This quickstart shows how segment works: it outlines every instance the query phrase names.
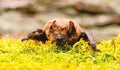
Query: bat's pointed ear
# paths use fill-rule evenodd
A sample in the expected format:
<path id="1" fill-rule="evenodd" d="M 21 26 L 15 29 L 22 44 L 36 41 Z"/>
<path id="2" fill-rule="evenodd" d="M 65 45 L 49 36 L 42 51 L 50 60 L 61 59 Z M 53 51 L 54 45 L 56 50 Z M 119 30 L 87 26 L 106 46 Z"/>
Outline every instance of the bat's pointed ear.
<path id="1" fill-rule="evenodd" d="M 55 19 L 52 23 L 51 27 L 55 27 L 56 20 Z"/>
<path id="2" fill-rule="evenodd" d="M 55 21 L 54 19 L 53 24 L 55 24 L 56 20 Z"/>
<path id="3" fill-rule="evenodd" d="M 53 32 L 53 27 L 54 29 L 56 21 L 55 19 L 52 23 L 52 25 L 50 27 L 50 32 Z"/>
<path id="4" fill-rule="evenodd" d="M 74 22 L 73 21 L 69 21 L 69 33 L 72 34 L 76 33 L 76 28 L 75 30 Z"/>

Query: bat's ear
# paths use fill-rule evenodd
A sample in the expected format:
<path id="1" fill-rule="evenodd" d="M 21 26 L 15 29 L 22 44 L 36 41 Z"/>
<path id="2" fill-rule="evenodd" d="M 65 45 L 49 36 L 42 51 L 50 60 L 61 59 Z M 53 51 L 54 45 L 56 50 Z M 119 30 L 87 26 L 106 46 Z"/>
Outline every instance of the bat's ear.
<path id="1" fill-rule="evenodd" d="M 75 34 L 76 32 L 75 25 L 74 27 L 74 22 L 73 21 L 69 21 L 69 33 L 71 34 Z"/>
<path id="2" fill-rule="evenodd" d="M 52 26 L 53 27 L 55 27 L 56 20 L 54 20 Z"/>
<path id="3" fill-rule="evenodd" d="M 52 24 L 50 28 L 50 32 L 53 32 L 53 28 L 57 25 L 55 25 L 56 21 L 55 19 L 52 23 Z"/>

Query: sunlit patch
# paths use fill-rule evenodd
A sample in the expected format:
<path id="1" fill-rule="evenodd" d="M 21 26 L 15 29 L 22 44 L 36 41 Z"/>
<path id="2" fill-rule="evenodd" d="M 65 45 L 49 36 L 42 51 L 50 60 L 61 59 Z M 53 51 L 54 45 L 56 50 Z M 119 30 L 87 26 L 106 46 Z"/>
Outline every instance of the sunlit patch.
<path id="1" fill-rule="evenodd" d="M 40 41 L 31 40 L 23 41 L 22 43 L 21 39 L 17 39 L 18 38 L 22 35 L 16 34 L 11 37 L 11 34 L 7 34 L 6 37 L 7 38 L 1 38 L 0 41 L 0 70 L 11 70 L 15 69 L 20 70 L 22 69 L 27 70 L 32 70 L 30 69 L 37 70 L 35 69 L 44 70 L 52 70 L 56 69 L 61 70 L 75 70 L 80 69 L 85 70 L 92 69 L 96 70 L 100 69 L 105 70 L 103 69 L 110 70 L 119 70 L 120 68 L 120 35 L 119 35 L 112 39 L 107 41 L 103 41 L 101 42 L 97 45 L 98 49 L 100 49 L 101 52 L 91 52 L 91 49 L 90 51 L 88 43 L 81 39 L 81 40 L 76 43 L 72 46 L 71 46 L 67 44 L 62 47 L 59 47 L 55 45 L 55 44 L 50 41 L 46 41 L 45 43 L 40 42 Z M 114 52 L 114 44 L 116 44 L 116 48 Z M 23 37 L 24 36 L 26 36 L 26 32 L 25 35 L 23 32 Z M 13 39 L 14 36 L 16 39 Z"/>

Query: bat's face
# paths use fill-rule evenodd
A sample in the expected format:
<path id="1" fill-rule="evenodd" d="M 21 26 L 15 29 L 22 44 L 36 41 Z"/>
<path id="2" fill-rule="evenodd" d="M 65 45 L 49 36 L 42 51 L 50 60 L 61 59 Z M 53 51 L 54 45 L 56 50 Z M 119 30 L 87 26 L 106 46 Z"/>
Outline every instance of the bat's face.
<path id="1" fill-rule="evenodd" d="M 53 41 L 54 42 L 58 45 L 63 45 L 67 43 L 70 43 L 68 42 L 74 40 L 75 39 L 76 31 L 75 26 L 74 28 L 74 23 L 72 21 L 68 21 L 60 20 L 62 21 L 54 20 L 51 24 L 48 31 L 47 31 L 46 35 L 48 39 Z M 73 38 L 74 35 L 74 39 Z"/>

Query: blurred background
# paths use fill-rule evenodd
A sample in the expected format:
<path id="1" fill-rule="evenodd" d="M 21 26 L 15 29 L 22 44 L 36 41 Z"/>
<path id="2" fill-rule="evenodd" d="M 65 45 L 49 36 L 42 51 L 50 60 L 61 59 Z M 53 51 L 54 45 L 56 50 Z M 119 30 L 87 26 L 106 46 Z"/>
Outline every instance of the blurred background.
<path id="1" fill-rule="evenodd" d="M 118 34 L 120 34 L 120 0 L 0 0 L 0 36 L 4 36 L 7 34 L 12 34 L 16 33 L 20 34 L 25 32 L 28 33 L 35 30 L 39 28 L 43 28 L 44 25 L 48 20 L 56 18 L 66 18 L 75 20 L 78 24 L 79 23 L 82 28 L 86 31 L 87 31 L 91 32 L 94 38 L 97 42 L 110 39 L 114 36 Z"/>

